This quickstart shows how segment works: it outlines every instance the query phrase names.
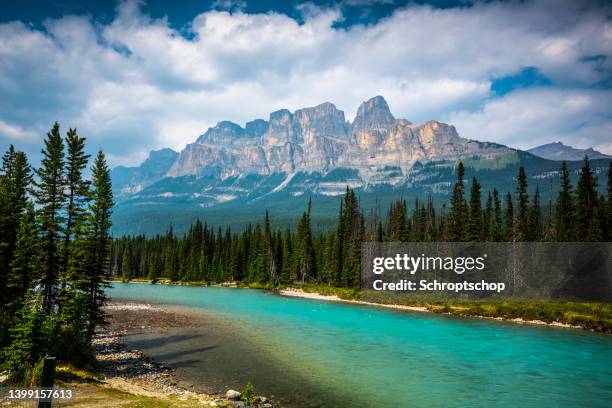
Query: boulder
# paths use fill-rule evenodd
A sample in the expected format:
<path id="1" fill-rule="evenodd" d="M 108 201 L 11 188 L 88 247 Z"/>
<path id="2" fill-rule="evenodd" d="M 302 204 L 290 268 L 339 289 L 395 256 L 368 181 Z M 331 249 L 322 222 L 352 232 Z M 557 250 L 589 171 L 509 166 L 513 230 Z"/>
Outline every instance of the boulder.
<path id="1" fill-rule="evenodd" d="M 226 393 L 226 398 L 231 401 L 239 401 L 241 397 L 241 393 L 237 391 L 229 389 Z"/>

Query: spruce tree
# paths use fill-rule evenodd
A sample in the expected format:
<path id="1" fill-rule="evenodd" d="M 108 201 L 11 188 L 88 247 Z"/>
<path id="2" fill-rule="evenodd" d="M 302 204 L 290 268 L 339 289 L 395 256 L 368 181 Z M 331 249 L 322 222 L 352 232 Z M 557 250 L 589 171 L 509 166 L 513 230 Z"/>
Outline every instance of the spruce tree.
<path id="1" fill-rule="evenodd" d="M 504 238 L 506 242 L 512 242 L 516 241 L 516 233 L 515 218 L 514 213 L 513 200 L 512 196 L 509 191 L 506 196 L 505 211 L 504 234 Z"/>
<path id="2" fill-rule="evenodd" d="M 569 172 L 566 161 L 563 161 L 561 172 L 561 186 L 557 198 L 555 216 L 555 230 L 556 240 L 560 242 L 572 241 L 575 232 L 574 221 L 574 211 L 572 187 L 570 181 Z"/>
<path id="3" fill-rule="evenodd" d="M 99 150 L 92 168 L 92 183 L 91 202 L 89 206 L 89 214 L 88 221 L 90 232 L 87 256 L 91 263 L 87 276 L 86 291 L 88 298 L 88 325 L 86 333 L 89 339 L 93 336 L 96 325 L 102 323 L 104 316 L 102 307 L 106 299 L 104 290 L 108 285 L 108 279 L 110 275 L 110 246 L 111 242 L 110 229 L 112 225 L 111 218 L 114 203 L 109 169 L 103 152 Z"/>
<path id="4" fill-rule="evenodd" d="M 33 282 L 38 281 L 39 275 L 41 268 L 41 251 L 39 239 L 39 231 L 37 226 L 33 207 L 30 204 L 22 216 L 17 235 L 14 256 L 10 265 L 10 272 L 7 291 L 11 296 L 12 302 L 9 306 L 11 311 L 15 312 L 19 306 L 23 304 L 25 296 L 29 289 L 33 288 Z"/>
<path id="5" fill-rule="evenodd" d="M 65 141 L 67 149 L 66 164 L 67 197 L 66 210 L 66 221 L 64 234 L 63 253 L 63 269 L 67 270 L 70 255 L 68 249 L 73 233 L 74 226 L 84 214 L 88 197 L 89 182 L 83 178 L 83 172 L 90 156 L 84 153 L 85 145 L 85 138 L 78 136 L 76 129 L 69 129 Z"/>
<path id="6" fill-rule="evenodd" d="M 311 229 L 310 224 L 311 201 L 309 199 L 308 207 L 308 211 L 304 212 L 298 224 L 297 229 L 295 243 L 295 251 L 297 271 L 297 279 L 304 283 L 315 277 L 315 256 Z"/>
<path id="7" fill-rule="evenodd" d="M 43 157 L 40 168 L 36 172 L 39 179 L 36 183 L 34 191 L 38 212 L 38 220 L 43 237 L 42 248 L 43 258 L 41 282 L 43 299 L 43 311 L 49 315 L 57 300 L 57 292 L 58 276 L 61 265 L 61 259 L 58 244 L 63 232 L 65 205 L 65 189 L 66 185 L 64 153 L 64 147 L 58 123 L 55 123 L 44 142 L 46 147 L 42 150 Z"/>
<path id="8" fill-rule="evenodd" d="M 493 227 L 492 228 L 492 241 L 497 242 L 503 241 L 503 216 L 501 202 L 498 191 L 495 189 L 493 189 L 493 196 L 494 214 L 492 218 Z"/>
<path id="9" fill-rule="evenodd" d="M 574 215 L 575 225 L 575 238 L 579 241 L 584 241 L 593 240 L 593 230 L 594 214 L 598 198 L 596 189 L 597 185 L 597 180 L 593 173 L 588 157 L 585 156 L 584 163 L 576 186 Z"/>
<path id="10" fill-rule="evenodd" d="M 454 185 L 453 192 L 451 199 L 451 207 L 449 217 L 449 237 L 450 241 L 464 241 L 466 238 L 466 230 L 465 225 L 468 213 L 467 212 L 467 204 L 464 195 L 464 185 L 463 181 L 464 175 L 464 166 L 462 162 L 459 162 L 457 170 L 457 180 Z"/>
<path id="11" fill-rule="evenodd" d="M 476 178 L 473 176 L 470 194 L 469 221 L 468 219 L 467 240 L 470 241 L 480 241 L 482 236 L 482 217 L 481 200 L 480 185 Z"/>
<path id="12" fill-rule="evenodd" d="M 517 179 L 517 239 L 520 241 L 524 241 L 529 240 L 530 236 L 529 198 L 527 189 L 528 187 L 526 174 L 523 165 L 519 169 L 519 173 Z"/>
<path id="13" fill-rule="evenodd" d="M 494 234 L 493 230 L 494 226 L 494 222 L 493 218 L 494 214 L 494 210 L 493 197 L 492 192 L 489 192 L 487 198 L 486 206 L 485 208 L 483 220 L 483 239 L 486 241 L 494 241 Z"/>
<path id="14" fill-rule="evenodd" d="M 529 241 L 540 241 L 542 238 L 542 216 L 541 214 L 539 189 L 537 187 L 534 196 L 532 206 L 530 211 L 529 234 Z"/>
<path id="15" fill-rule="evenodd" d="M 607 178 L 607 232 L 606 237 L 607 241 L 612 241 L 612 161 L 610 161 L 608 169 Z"/>
<path id="16" fill-rule="evenodd" d="M 27 191 L 30 187 L 31 180 L 31 170 L 24 152 L 15 151 L 12 145 L 3 157 L 2 168 L 0 172 L 0 310 L 3 305 L 14 302 L 15 298 L 11 292 L 7 290 L 7 282 L 11 271 L 10 265 L 13 259 L 20 221 L 28 203 Z"/>

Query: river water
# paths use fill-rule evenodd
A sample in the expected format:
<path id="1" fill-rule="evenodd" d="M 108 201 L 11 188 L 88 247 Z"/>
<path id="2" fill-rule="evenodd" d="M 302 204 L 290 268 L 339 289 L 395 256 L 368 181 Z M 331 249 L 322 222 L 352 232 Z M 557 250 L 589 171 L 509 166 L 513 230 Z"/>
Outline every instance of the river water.
<path id="1" fill-rule="evenodd" d="M 177 369 L 178 376 L 204 392 L 222 392 L 228 388 L 241 389 L 247 381 L 252 381 L 257 392 L 272 398 L 283 406 L 318 407 L 612 407 L 612 336 L 575 330 L 519 325 L 480 319 L 458 318 L 415 312 L 397 311 L 366 306 L 284 297 L 265 291 L 244 289 L 115 283 L 109 291 L 111 298 L 157 303 L 192 314 L 198 323 L 192 327 L 174 328 L 163 332 L 130 334 L 127 339 L 130 345 Z"/>

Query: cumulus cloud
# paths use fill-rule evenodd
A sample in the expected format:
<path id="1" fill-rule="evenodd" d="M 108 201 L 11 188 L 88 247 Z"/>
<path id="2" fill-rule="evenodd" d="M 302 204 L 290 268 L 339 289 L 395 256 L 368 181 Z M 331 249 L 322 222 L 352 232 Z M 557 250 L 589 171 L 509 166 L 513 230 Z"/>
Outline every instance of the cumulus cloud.
<path id="1" fill-rule="evenodd" d="M 0 24 L 0 143 L 15 142 L 21 148 L 38 150 L 37 142 L 56 119 L 65 126 L 76 126 L 92 143 L 108 152 L 114 164 L 135 164 L 151 149 L 162 147 L 180 149 L 218 121 L 227 119 L 242 123 L 281 108 L 295 109 L 331 100 L 352 119 L 360 102 L 378 94 L 386 97 L 395 116 L 418 122 L 436 118 L 456 124 L 463 137 L 494 141 L 522 148 L 555 140 L 583 147 L 592 145 L 612 154 L 609 138 L 612 119 L 605 107 L 610 105 L 611 91 L 600 86 L 612 77 L 612 22 L 606 18 L 612 10 L 606 3 L 538 0 L 525 2 L 478 2 L 470 6 L 442 9 L 412 4 L 395 10 L 391 16 L 369 25 L 335 26 L 344 19 L 340 8 L 301 7 L 302 23 L 281 13 L 246 14 L 242 2 L 218 2 L 217 7 L 193 17 L 188 36 L 172 28 L 167 19 L 154 19 L 143 12 L 139 1 L 120 1 L 113 21 L 104 25 L 87 16 L 70 16 L 46 21 L 42 30 L 18 21 Z M 498 96 L 489 91 L 493 79 L 518 74 L 524 67 L 534 67 L 553 84 L 545 89 L 529 88 Z"/>

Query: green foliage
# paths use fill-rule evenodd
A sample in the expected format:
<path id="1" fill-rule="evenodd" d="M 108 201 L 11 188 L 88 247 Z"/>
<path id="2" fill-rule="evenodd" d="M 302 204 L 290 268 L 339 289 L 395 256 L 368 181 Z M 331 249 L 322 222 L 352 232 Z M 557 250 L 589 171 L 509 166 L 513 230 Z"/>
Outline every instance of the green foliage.
<path id="1" fill-rule="evenodd" d="M 4 157 L 0 180 L 0 298 L 0 365 L 9 372 L 10 381 L 27 385 L 35 380 L 39 369 L 38 364 L 45 355 L 53 355 L 64 361 L 80 364 L 90 364 L 93 358 L 91 339 L 96 325 L 103 322 L 102 304 L 105 300 L 104 291 L 109 274 L 110 244 L 110 219 L 113 203 L 109 171 L 102 151 L 98 155 L 92 169 L 92 180 L 85 180 L 82 173 L 90 157 L 84 153 L 86 140 L 78 136 L 73 128 L 68 131 L 65 146 L 60 133 L 59 124 L 55 123 L 46 138 L 40 168 L 36 170 L 37 182 L 33 182 L 25 155 L 10 147 Z M 27 191 L 31 191 L 35 203 L 29 202 Z"/>
<path id="2" fill-rule="evenodd" d="M 247 404 L 251 404 L 255 402 L 256 398 L 253 385 L 249 380 L 246 385 L 241 394 L 241 400 L 247 403 Z"/>

